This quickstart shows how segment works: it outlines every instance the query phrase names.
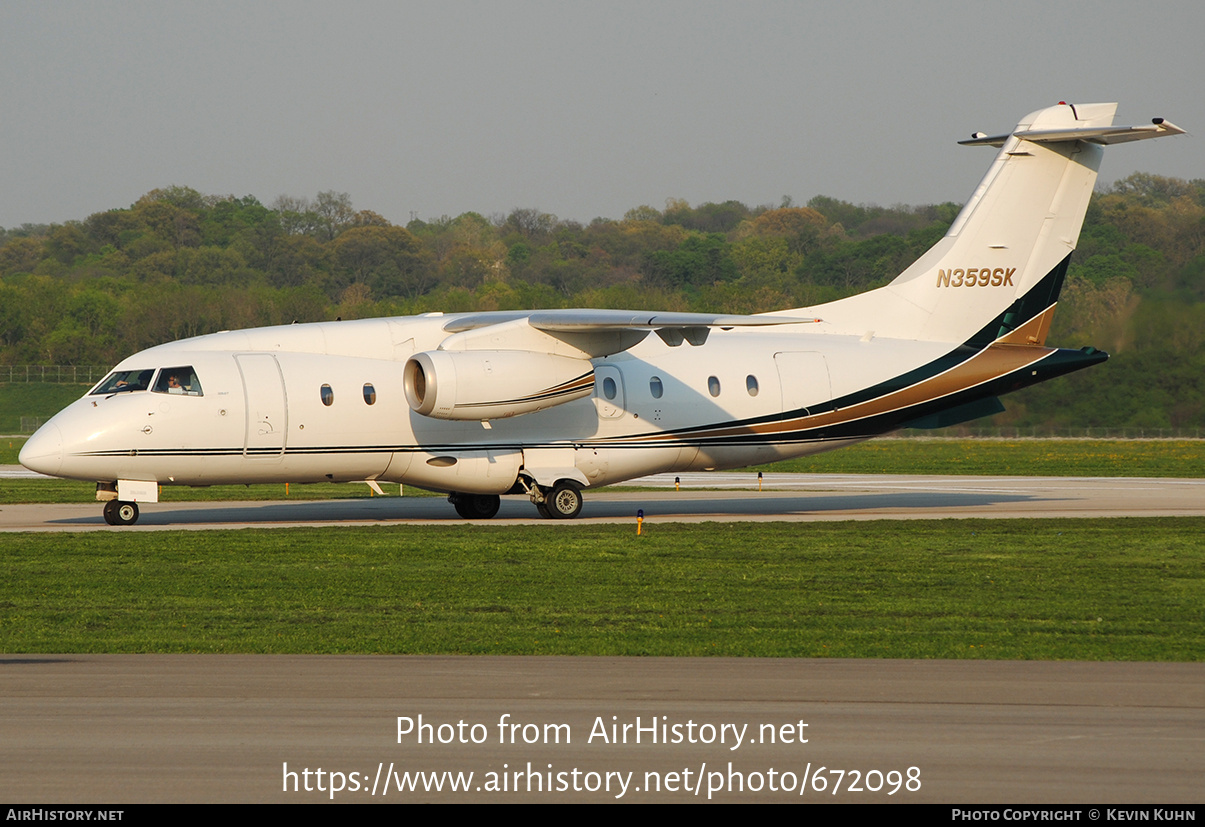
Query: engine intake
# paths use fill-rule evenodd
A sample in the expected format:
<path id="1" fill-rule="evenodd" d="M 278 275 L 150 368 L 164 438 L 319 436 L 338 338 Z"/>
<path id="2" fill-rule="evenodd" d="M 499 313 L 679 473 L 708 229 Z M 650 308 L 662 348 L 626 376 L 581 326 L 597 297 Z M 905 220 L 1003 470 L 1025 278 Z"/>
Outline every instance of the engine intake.
<path id="1" fill-rule="evenodd" d="M 413 410 L 422 415 L 438 419 L 467 421 L 497 419 L 540 411 L 590 395 L 594 384 L 593 367 L 589 361 L 569 357 L 523 351 L 436 351 L 416 353 L 405 364 L 403 378 L 407 400 Z"/>

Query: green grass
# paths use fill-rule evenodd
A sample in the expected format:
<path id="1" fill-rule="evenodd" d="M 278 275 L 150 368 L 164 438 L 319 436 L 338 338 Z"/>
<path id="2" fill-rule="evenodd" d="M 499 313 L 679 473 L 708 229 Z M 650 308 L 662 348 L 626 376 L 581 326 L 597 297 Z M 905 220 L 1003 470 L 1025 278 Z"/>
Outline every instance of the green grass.
<path id="1" fill-rule="evenodd" d="M 1037 476 L 1167 477 L 1205 478 L 1205 440 L 1083 440 L 1079 439 L 991 440 L 929 438 L 901 439 L 886 438 L 822 454 L 758 467 L 751 470 L 823 473 L 955 474 Z"/>
<path id="2" fill-rule="evenodd" d="M 20 420 L 22 416 L 48 418 L 85 394 L 90 386 L 86 384 L 22 383 L 0 383 L 0 434 L 21 434 Z"/>
<path id="3" fill-rule="evenodd" d="M 0 440 L 0 465 L 13 465 L 18 463 L 18 457 L 21 447 L 24 445 L 25 439 L 11 437 Z"/>
<path id="4" fill-rule="evenodd" d="M 194 488 L 174 486 L 162 486 L 160 502 L 196 502 L 326 500 L 364 498 L 374 496 L 368 487 L 361 483 L 318 483 L 314 484 L 293 484 L 287 487 L 283 484 L 229 485 Z M 95 502 L 96 483 L 62 480 L 25 479 L 0 479 L 0 504 L 31 503 L 84 503 Z M 404 489 L 404 496 L 445 496 L 407 485 Z M 387 496 L 397 496 L 398 489 L 395 483 L 381 483 Z"/>
<path id="5" fill-rule="evenodd" d="M 384 527 L 155 533 L 5 534 L 0 565 L 0 650 L 9 652 L 220 652 L 660 655 L 1201 661 L 1205 656 L 1205 519 L 1194 519 L 983 520 L 784 524 L 655 524 L 639 539 L 630 526 L 555 525 L 514 528 L 488 526 Z"/>

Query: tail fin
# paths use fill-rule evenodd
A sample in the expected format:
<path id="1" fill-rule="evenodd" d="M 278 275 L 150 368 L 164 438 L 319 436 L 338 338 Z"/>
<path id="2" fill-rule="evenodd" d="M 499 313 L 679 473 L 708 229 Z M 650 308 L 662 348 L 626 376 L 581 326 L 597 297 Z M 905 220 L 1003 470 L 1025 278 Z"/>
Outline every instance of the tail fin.
<path id="1" fill-rule="evenodd" d="M 1072 251 L 1075 247 L 1095 182 L 1104 145 L 1180 133 L 1184 131 L 1158 118 L 1148 127 L 1112 127 L 1116 104 L 1060 105 L 1030 113 L 1007 135 L 988 136 L 978 133 L 962 144 L 1000 146 L 996 159 L 944 238 L 886 287 L 806 311 L 821 317 L 834 332 L 984 345 L 1001 337 L 1019 343 L 1043 344 Z"/>

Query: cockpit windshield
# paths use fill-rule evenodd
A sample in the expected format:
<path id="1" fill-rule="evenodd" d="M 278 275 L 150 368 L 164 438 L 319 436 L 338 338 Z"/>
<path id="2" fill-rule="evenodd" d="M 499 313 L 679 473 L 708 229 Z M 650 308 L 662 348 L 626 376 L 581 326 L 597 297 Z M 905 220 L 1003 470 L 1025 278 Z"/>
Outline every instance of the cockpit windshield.
<path id="1" fill-rule="evenodd" d="M 153 368 L 141 370 L 115 371 L 91 391 L 89 395 L 105 395 L 123 392 L 148 390 L 154 372 Z"/>
<path id="2" fill-rule="evenodd" d="M 151 382 L 156 373 L 155 369 L 116 371 L 111 374 L 91 391 L 89 395 L 110 395 L 116 393 L 151 390 L 157 393 L 203 396 L 201 385 L 194 369 L 190 366 L 161 368 L 152 388 Z"/>
<path id="3" fill-rule="evenodd" d="M 153 390 L 158 393 L 179 394 L 198 396 L 203 396 L 201 386 L 192 366 L 177 367 L 165 368 L 160 371 Z"/>

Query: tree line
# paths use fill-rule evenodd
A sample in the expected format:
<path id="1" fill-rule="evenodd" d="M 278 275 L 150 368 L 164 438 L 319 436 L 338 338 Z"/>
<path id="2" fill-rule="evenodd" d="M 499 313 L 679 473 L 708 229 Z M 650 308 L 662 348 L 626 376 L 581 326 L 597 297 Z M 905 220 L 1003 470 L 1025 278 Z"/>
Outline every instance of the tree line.
<path id="1" fill-rule="evenodd" d="M 572 307 L 593 307 L 751 313 L 818 304 L 886 284 L 943 235 L 960 205 L 894 206 L 856 205 L 826 196 L 752 207 L 737 201 L 692 205 L 679 199 L 629 210 L 622 218 L 575 222 L 527 207 L 488 217 L 472 212 L 397 225 L 372 210 L 356 210 L 347 193 L 323 192 L 311 199 L 283 195 L 267 206 L 254 197 L 212 196 L 176 185 L 147 193 L 132 205 L 60 224 L 0 228 L 0 364 L 106 364 L 155 344 L 223 329 L 298 322 L 445 311 Z M 1205 420 L 1205 183 L 1137 173 L 1094 195 L 1051 334 L 1051 344 L 1074 347 L 1090 344 L 1115 354 L 1109 364 L 1011 396 L 996 423 L 1028 426 L 1201 427 Z"/>

